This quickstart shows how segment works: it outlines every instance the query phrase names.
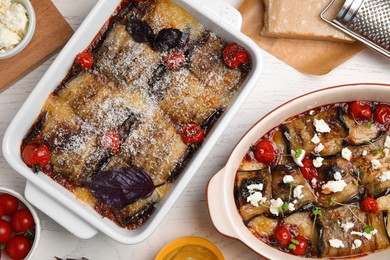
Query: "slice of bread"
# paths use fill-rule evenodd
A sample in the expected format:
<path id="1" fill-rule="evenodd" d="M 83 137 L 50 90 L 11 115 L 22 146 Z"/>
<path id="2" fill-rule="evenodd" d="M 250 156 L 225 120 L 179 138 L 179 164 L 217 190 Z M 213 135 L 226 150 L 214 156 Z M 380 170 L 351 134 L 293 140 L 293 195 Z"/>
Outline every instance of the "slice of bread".
<path id="1" fill-rule="evenodd" d="M 329 4 L 330 0 L 300 0 L 296 1 L 292 0 L 263 0 L 265 5 L 264 26 L 261 32 L 261 35 L 270 37 L 285 38 L 292 38 L 318 40 L 323 40 L 349 42 L 355 41 L 342 32 L 328 24 L 320 18 L 320 14 L 325 8 Z M 332 8 L 327 13 L 333 10 L 334 14 L 328 14 L 335 16 L 340 9 L 344 1 L 339 1 L 339 2 L 340 8 Z"/>

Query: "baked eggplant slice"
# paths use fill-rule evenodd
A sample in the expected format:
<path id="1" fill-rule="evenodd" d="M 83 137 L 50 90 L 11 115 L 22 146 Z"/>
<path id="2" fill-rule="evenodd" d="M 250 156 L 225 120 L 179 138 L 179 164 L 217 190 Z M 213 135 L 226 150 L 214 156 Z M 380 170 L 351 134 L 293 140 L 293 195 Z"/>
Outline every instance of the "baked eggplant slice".
<path id="1" fill-rule="evenodd" d="M 297 210 L 305 210 L 311 207 L 316 202 L 316 198 L 308 184 L 296 165 L 292 163 L 293 164 L 281 165 L 276 165 L 272 170 L 272 198 L 276 199 L 280 198 L 283 202 L 292 203 L 292 207 L 290 206 L 287 212 L 288 214 Z M 288 182 L 286 178 L 290 178 L 291 182 Z"/>
<path id="2" fill-rule="evenodd" d="M 336 158 L 324 160 L 321 167 L 317 168 L 318 176 L 318 203 L 319 205 L 327 208 L 335 206 L 339 203 L 350 203 L 359 199 L 360 197 L 360 193 L 359 184 L 355 174 L 353 165 L 348 161 L 342 158 L 338 157 Z"/>
<path id="3" fill-rule="evenodd" d="M 311 245 L 317 245 L 318 243 L 318 232 L 311 217 L 311 212 L 297 212 L 285 218 L 283 221 L 293 227 L 292 228 L 292 229 L 296 229 L 298 234 L 303 236 L 309 240 L 310 240 L 311 244 Z M 315 252 L 318 248 L 315 246 Z"/>
<path id="4" fill-rule="evenodd" d="M 258 216 L 268 211 L 269 206 L 269 202 L 271 198 L 271 174 L 269 168 L 265 168 L 261 170 L 255 171 L 237 172 L 236 179 L 236 185 L 235 189 L 237 201 L 236 201 L 238 206 L 241 217 L 243 218 L 244 222 L 250 221 L 253 217 Z M 261 193 L 261 198 L 263 198 L 263 202 L 259 201 L 250 202 L 250 197 L 255 193 Z"/>
<path id="5" fill-rule="evenodd" d="M 322 257 L 338 257 L 359 254 L 366 253 L 386 248 L 390 245 L 384 223 L 382 212 L 370 213 L 364 212 L 360 210 L 357 203 L 332 209 L 326 209 L 322 210 L 322 216 L 318 217 L 317 227 L 319 230 L 319 243 L 318 243 L 320 255 Z"/>
<path id="6" fill-rule="evenodd" d="M 279 222 L 277 219 L 269 218 L 263 215 L 260 215 L 251 220 L 247 225 L 250 229 L 253 234 L 259 238 L 266 238 L 271 237 L 274 233 L 274 231 Z"/>
<path id="7" fill-rule="evenodd" d="M 290 149 L 295 151 L 299 149 L 305 149 L 306 154 L 315 153 L 324 156 L 328 156 L 337 154 L 343 149 L 343 141 L 347 136 L 348 134 L 342 123 L 338 119 L 337 108 L 331 108 L 313 115 L 305 115 L 299 118 L 295 118 L 291 121 L 282 125 L 282 128 L 285 136 L 289 143 Z M 323 120 L 331 130 L 328 132 L 323 132 L 319 133 L 314 125 L 315 120 Z M 321 143 L 324 147 L 322 151 L 318 153 L 314 152 L 317 145 L 312 140 L 316 133 Z"/>

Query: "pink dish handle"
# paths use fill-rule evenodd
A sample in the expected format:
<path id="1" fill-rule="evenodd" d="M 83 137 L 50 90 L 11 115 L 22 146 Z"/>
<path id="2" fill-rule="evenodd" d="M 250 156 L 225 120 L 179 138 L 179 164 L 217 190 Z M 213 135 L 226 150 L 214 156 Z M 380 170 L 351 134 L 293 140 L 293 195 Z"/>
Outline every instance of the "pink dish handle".
<path id="1" fill-rule="evenodd" d="M 226 168 L 223 168 L 216 174 L 211 178 L 208 184 L 207 191 L 207 197 L 209 213 L 213 223 L 216 229 L 222 234 L 230 237 L 237 238 L 237 236 L 230 219 L 231 217 L 229 213 L 227 208 L 225 187 L 223 177 L 226 171 Z"/>

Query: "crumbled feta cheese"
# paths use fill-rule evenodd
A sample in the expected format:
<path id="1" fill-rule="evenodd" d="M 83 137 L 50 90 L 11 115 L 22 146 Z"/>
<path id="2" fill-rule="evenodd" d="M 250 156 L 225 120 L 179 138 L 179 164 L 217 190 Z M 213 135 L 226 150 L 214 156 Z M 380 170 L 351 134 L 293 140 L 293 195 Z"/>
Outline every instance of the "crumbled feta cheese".
<path id="1" fill-rule="evenodd" d="M 324 194 L 328 194 L 332 192 L 334 193 L 343 191 L 344 189 L 347 185 L 345 181 L 343 180 L 339 180 L 335 181 L 329 181 L 325 184 L 322 187 L 322 191 Z"/>
<path id="2" fill-rule="evenodd" d="M 288 210 L 290 211 L 294 211 L 295 209 L 295 205 L 293 203 L 289 203 L 288 206 Z"/>
<path id="3" fill-rule="evenodd" d="M 263 189 L 263 184 L 261 183 L 257 184 L 251 184 L 247 186 L 248 191 L 251 193 L 257 191 L 262 191 Z"/>
<path id="4" fill-rule="evenodd" d="M 390 148 L 390 136 L 388 135 L 387 135 L 385 140 L 384 147 L 389 148 Z"/>
<path id="5" fill-rule="evenodd" d="M 309 113 L 309 115 L 314 115 L 315 113 L 315 111 L 314 110 L 310 110 Z"/>
<path id="6" fill-rule="evenodd" d="M 317 179 L 315 178 L 314 177 L 311 181 L 312 186 L 316 186 L 317 182 Z"/>
<path id="7" fill-rule="evenodd" d="M 293 194 L 294 198 L 301 199 L 305 196 L 302 194 L 302 190 L 304 186 L 303 185 L 299 185 L 295 187 L 293 191 Z"/>
<path id="8" fill-rule="evenodd" d="M 315 153 L 319 153 L 324 150 L 324 145 L 321 143 L 320 143 L 315 147 L 314 151 Z"/>
<path id="9" fill-rule="evenodd" d="M 312 137 L 311 142 L 313 142 L 315 144 L 319 144 L 321 140 L 320 139 L 317 134 L 314 134 L 313 139 Z"/>
<path id="10" fill-rule="evenodd" d="M 362 155 L 362 156 L 366 156 L 368 154 L 367 150 L 363 150 Z"/>
<path id="11" fill-rule="evenodd" d="M 316 168 L 318 168 L 322 166 L 322 161 L 323 163 L 324 158 L 320 157 L 316 157 L 313 161 L 313 166 Z"/>
<path id="12" fill-rule="evenodd" d="M 362 241 L 359 239 L 355 239 L 352 245 L 352 249 L 356 249 L 360 247 L 362 245 Z"/>
<path id="13" fill-rule="evenodd" d="M 379 160 L 375 159 L 373 160 L 371 160 L 372 167 L 374 170 L 380 168 L 381 166 L 381 162 Z"/>
<path id="14" fill-rule="evenodd" d="M 13 49 L 21 40 L 21 39 L 18 35 L 7 28 L 1 23 L 0 24 L 0 50 L 3 50 L 7 51 Z"/>
<path id="15" fill-rule="evenodd" d="M 338 239 L 330 239 L 329 242 L 330 246 L 336 248 L 344 248 L 344 245 L 342 241 Z"/>
<path id="16" fill-rule="evenodd" d="M 354 223 L 350 222 L 345 222 L 347 223 L 343 223 L 342 222 L 341 227 L 344 231 L 344 232 L 348 232 L 348 230 L 354 227 Z"/>
<path id="17" fill-rule="evenodd" d="M 366 231 L 360 232 L 353 231 L 352 230 L 351 235 L 355 235 L 362 236 L 369 240 L 371 239 L 373 235 L 377 234 L 379 232 L 375 229 L 369 233 L 364 232 Z"/>
<path id="18" fill-rule="evenodd" d="M 384 182 L 390 180 L 390 171 L 385 171 L 377 178 L 381 181 L 379 182 Z"/>
<path id="19" fill-rule="evenodd" d="M 299 167 L 303 167 L 303 165 L 302 161 L 305 156 L 305 150 L 302 149 L 300 154 L 299 155 L 297 159 L 296 156 L 296 152 L 293 150 L 291 150 L 291 154 L 294 161 Z"/>
<path id="20" fill-rule="evenodd" d="M 283 182 L 287 184 L 292 183 L 294 182 L 294 178 L 290 175 L 285 175 L 283 178 Z"/>
<path id="21" fill-rule="evenodd" d="M 352 157 L 352 151 L 346 147 L 344 148 L 343 148 L 341 152 L 342 158 L 347 159 L 345 160 L 350 161 Z"/>
<path id="22" fill-rule="evenodd" d="M 342 177 L 341 173 L 337 171 L 337 172 L 334 173 L 334 178 L 337 182 L 338 181 L 342 179 Z"/>
<path id="23" fill-rule="evenodd" d="M 270 202 L 270 212 L 275 215 L 278 216 L 279 214 L 279 208 L 283 206 L 284 203 L 282 199 L 278 198 L 275 200 L 276 199 L 271 199 Z"/>
<path id="24" fill-rule="evenodd" d="M 383 152 L 386 158 L 387 157 L 389 156 L 389 150 L 390 152 L 389 148 L 385 148 L 384 147 Z"/>
<path id="25" fill-rule="evenodd" d="M 313 124 L 315 127 L 317 132 L 322 133 L 329 133 L 331 130 L 327 123 L 322 119 L 319 120 L 315 119 L 314 118 L 314 122 Z"/>
<path id="26" fill-rule="evenodd" d="M 262 203 L 266 202 L 266 199 L 261 192 L 255 192 L 253 193 L 249 196 L 247 198 L 247 202 L 250 202 L 253 206 L 257 207 L 259 206 L 258 203 Z"/>

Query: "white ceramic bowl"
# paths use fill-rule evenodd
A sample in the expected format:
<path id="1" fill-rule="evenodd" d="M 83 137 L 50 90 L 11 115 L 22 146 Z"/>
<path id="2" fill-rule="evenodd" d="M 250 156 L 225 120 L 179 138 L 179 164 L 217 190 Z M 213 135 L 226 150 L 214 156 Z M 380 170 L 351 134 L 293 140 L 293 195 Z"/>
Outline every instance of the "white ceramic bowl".
<path id="1" fill-rule="evenodd" d="M 13 49 L 3 53 L 0 53 L 0 60 L 10 58 L 18 54 L 19 53 L 28 45 L 32 38 L 34 34 L 36 25 L 36 18 L 34 10 L 32 5 L 29 0 L 15 0 L 16 3 L 19 3 L 23 5 L 26 9 L 28 14 L 29 22 L 26 34 L 20 43 L 14 48 Z"/>
<path id="2" fill-rule="evenodd" d="M 204 5 L 207 1 L 202 0 L 202 4 L 193 0 L 173 0 L 201 22 L 208 28 L 229 42 L 237 42 L 246 48 L 250 55 L 252 63 L 252 69 L 245 81 L 240 92 L 233 103 L 222 116 L 207 137 L 201 148 L 183 172 L 169 195 L 141 228 L 134 230 L 126 230 L 118 226 L 111 221 L 103 218 L 89 206 L 83 204 L 70 192 L 52 180 L 44 174 L 33 174 L 23 161 L 20 155 L 20 145 L 23 138 L 39 114 L 42 106 L 48 96 L 64 78 L 72 64 L 75 56 L 86 48 L 94 38 L 96 34 L 112 14 L 121 0 L 100 0 L 52 64 L 8 127 L 3 140 L 3 153 L 5 158 L 14 169 L 28 179 L 25 193 L 27 200 L 78 237 L 86 239 L 96 235 L 98 230 L 116 240 L 126 244 L 132 244 L 140 242 L 147 238 L 157 227 L 196 172 L 232 118 L 256 84 L 259 78 L 262 61 L 260 50 L 252 41 L 219 15 L 209 9 Z M 222 13 L 239 15 L 238 11 L 229 6 L 225 5 Z M 235 19 L 236 22 L 242 19 Z M 237 22 L 235 26 L 241 23 Z"/>
<path id="3" fill-rule="evenodd" d="M 288 118 L 316 107 L 323 105 L 339 102 L 346 102 L 358 100 L 366 100 L 382 102 L 389 102 L 390 98 L 390 85 L 372 84 L 355 84 L 332 87 L 319 90 L 293 99 L 283 104 L 269 113 L 258 121 L 242 138 L 233 150 L 224 168 L 210 179 L 207 189 L 207 198 L 210 215 L 214 225 L 218 231 L 224 235 L 238 240 L 263 257 L 270 259 L 302 259 L 302 258 L 285 253 L 274 248 L 257 239 L 248 229 L 244 224 L 242 219 L 238 212 L 235 202 L 233 190 L 235 181 L 236 172 L 242 159 L 251 146 L 262 136 L 267 133 L 270 129 L 279 125 Z M 359 256 L 358 259 L 389 259 L 390 249 L 379 252 L 370 254 L 366 256 Z"/>
<path id="4" fill-rule="evenodd" d="M 34 219 L 35 225 L 35 234 L 34 241 L 29 253 L 25 259 L 27 260 L 31 258 L 36 250 L 38 246 L 40 238 L 41 227 L 39 218 L 38 217 L 37 213 L 31 204 L 29 204 L 23 196 L 15 191 L 4 187 L 0 187 L 0 194 L 9 194 L 17 198 L 31 213 Z M 11 260 L 7 256 L 5 252 L 3 252 L 1 258 L 3 260 Z"/>

